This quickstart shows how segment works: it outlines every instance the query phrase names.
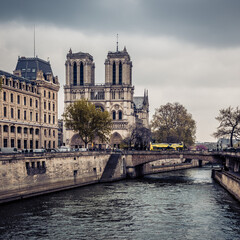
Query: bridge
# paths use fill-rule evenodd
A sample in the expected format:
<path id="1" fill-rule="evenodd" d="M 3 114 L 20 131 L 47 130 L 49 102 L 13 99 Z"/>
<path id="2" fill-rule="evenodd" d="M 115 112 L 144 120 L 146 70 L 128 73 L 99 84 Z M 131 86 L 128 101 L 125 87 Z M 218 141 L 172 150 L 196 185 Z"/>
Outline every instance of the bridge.
<path id="1" fill-rule="evenodd" d="M 222 165 L 224 169 L 229 169 L 235 172 L 240 172 L 240 153 L 225 152 L 217 151 L 213 152 L 201 151 L 131 151 L 126 153 L 125 152 L 126 160 L 126 165 L 130 177 L 134 177 L 141 176 L 147 174 L 155 173 L 160 172 L 165 170 L 168 171 L 181 169 L 194 167 L 201 166 L 205 163 L 209 163 Z"/>

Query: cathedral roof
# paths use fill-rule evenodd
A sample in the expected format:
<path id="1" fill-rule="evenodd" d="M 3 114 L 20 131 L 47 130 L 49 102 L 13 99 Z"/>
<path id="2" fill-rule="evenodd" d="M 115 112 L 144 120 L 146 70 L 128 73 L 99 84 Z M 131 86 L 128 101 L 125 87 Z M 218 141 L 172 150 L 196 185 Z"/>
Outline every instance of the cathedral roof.
<path id="1" fill-rule="evenodd" d="M 68 55 L 67 53 L 67 58 L 74 59 L 80 59 L 84 58 L 83 59 L 87 58 L 93 61 L 93 56 L 88 53 L 80 52 L 74 53 L 73 54 L 71 49 L 70 48 Z"/>
<path id="2" fill-rule="evenodd" d="M 144 105 L 144 97 L 133 97 L 133 101 L 135 106 L 135 109 L 142 109 Z"/>

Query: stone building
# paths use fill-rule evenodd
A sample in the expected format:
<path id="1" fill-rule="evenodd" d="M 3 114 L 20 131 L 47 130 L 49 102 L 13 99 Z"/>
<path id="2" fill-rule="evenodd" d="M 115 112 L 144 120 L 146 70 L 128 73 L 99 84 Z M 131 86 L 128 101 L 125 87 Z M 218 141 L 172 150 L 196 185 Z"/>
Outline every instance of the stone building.
<path id="1" fill-rule="evenodd" d="M 133 126 L 140 123 L 144 127 L 149 128 L 149 107 L 147 90 L 145 92 L 143 97 L 134 97 L 134 87 L 132 84 L 132 61 L 125 47 L 123 51 L 109 52 L 105 61 L 105 84 L 95 84 L 95 65 L 92 57 L 89 53 L 77 52 L 79 53 L 74 53 L 70 50 L 67 55 L 67 59 L 65 64 L 66 68 L 66 83 L 64 87 L 64 104 L 65 108 L 76 100 L 79 99 L 87 99 L 103 111 L 107 111 L 111 114 L 113 121 L 113 127 L 110 140 L 111 147 L 119 147 L 122 140 L 128 136 Z M 70 130 L 64 129 L 64 137 L 63 141 L 65 145 L 72 147 L 80 147 L 84 145 L 77 134 Z M 93 144 L 98 145 L 97 147 L 102 148 L 106 147 L 106 143 L 101 143 L 96 138 Z"/>
<path id="2" fill-rule="evenodd" d="M 0 75 L 2 78 L 2 89 L 0 93 L 0 147 L 15 147 L 19 149 L 54 148 L 58 146 L 58 95 L 59 87 L 58 78 L 53 76 L 53 73 L 49 62 L 43 60 L 38 58 L 30 58 L 20 57 L 13 75 L 11 74 L 0 70 Z"/>

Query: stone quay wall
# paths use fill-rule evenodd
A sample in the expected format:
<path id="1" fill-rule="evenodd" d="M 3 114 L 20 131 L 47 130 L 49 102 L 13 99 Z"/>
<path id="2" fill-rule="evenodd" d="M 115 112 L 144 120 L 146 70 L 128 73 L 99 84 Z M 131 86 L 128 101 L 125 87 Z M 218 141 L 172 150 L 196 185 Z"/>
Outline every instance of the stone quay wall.
<path id="1" fill-rule="evenodd" d="M 221 170 L 213 170 L 212 175 L 213 179 L 214 179 L 224 188 L 231 194 L 239 201 L 240 201 L 240 178 L 239 174 L 235 174 L 227 171 Z"/>
<path id="2" fill-rule="evenodd" d="M 109 161 L 111 154 L 90 152 L 85 152 L 81 153 L 56 153 L 23 155 L 19 154 L 8 156 L 0 155 L 0 203 L 11 201 L 42 194 L 76 187 L 99 182 L 105 170 L 106 165 Z M 119 154 L 116 164 L 111 171 L 111 175 L 109 175 L 107 180 L 112 181 L 121 179 L 126 177 L 124 158 Z"/>

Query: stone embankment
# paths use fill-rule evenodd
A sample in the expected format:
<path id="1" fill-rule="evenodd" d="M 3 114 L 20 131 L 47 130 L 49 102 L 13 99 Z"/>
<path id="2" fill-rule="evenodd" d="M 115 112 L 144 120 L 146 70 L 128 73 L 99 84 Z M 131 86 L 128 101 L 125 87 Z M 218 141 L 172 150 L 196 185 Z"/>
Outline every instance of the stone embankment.
<path id="1" fill-rule="evenodd" d="M 95 183 L 116 181 L 128 177 L 133 178 L 153 173 L 170 171 L 195 167 L 199 166 L 199 162 L 195 160 L 186 161 L 184 158 L 164 159 L 155 159 L 150 163 L 148 159 L 146 164 L 136 165 L 136 160 L 141 154 L 141 152 L 129 153 L 117 153 L 95 152 L 69 152 L 67 153 L 46 153 L 32 154 L 0 155 L 0 203 L 8 202 L 25 198 L 44 194 L 68 189 Z M 147 156 L 145 151 L 143 155 Z"/>

